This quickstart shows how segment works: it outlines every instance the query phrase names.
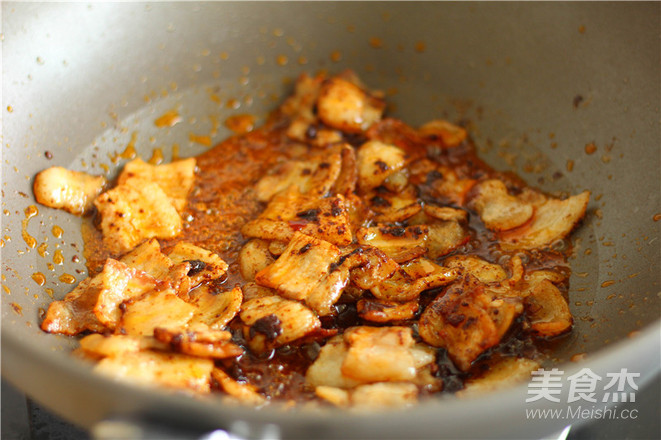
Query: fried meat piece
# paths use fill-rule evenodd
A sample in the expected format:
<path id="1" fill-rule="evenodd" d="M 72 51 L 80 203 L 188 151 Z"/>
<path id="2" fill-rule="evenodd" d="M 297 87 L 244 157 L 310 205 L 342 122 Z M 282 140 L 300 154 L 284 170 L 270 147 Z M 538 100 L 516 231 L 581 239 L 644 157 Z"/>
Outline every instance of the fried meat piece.
<path id="1" fill-rule="evenodd" d="M 526 223 L 532 218 L 534 210 L 532 204 L 521 201 L 516 197 L 509 194 L 506 185 L 500 180 L 494 179 L 490 179 L 477 183 L 472 190 L 475 194 L 469 202 L 468 205 L 476 211 L 488 229 L 496 231 L 503 231 L 512 229 L 520 226 Z"/>
<path id="2" fill-rule="evenodd" d="M 514 298 L 496 298 L 486 290 L 483 284 L 473 278 L 469 277 L 449 287 L 445 293 L 438 296 L 424 311 L 419 322 L 419 333 L 422 339 L 432 346 L 446 348 L 451 359 L 463 372 L 469 369 L 472 362 L 485 350 L 498 344 L 516 316 L 522 312 L 523 307 L 520 301 Z"/>
<path id="3" fill-rule="evenodd" d="M 51 167 L 37 174 L 33 185 L 33 189 L 36 201 L 46 206 L 58 209 L 63 209 L 74 215 L 81 215 L 89 211 L 93 206 L 94 199 L 100 194 L 107 182 L 103 176 L 93 176 L 84 172 L 73 171 L 60 167 Z"/>
<path id="4" fill-rule="evenodd" d="M 168 197 L 160 187 L 155 183 L 140 179 L 132 178 L 99 196 L 94 203 L 101 215 L 101 227 L 103 234 L 103 244 L 114 254 L 121 254 L 130 250 L 145 240 L 151 238 L 172 238 L 179 234 L 182 226 L 182 221 L 178 213 Z"/>
<path id="5" fill-rule="evenodd" d="M 258 392 L 255 386 L 249 383 L 242 383 L 232 379 L 229 375 L 219 368 L 214 368 L 211 373 L 212 378 L 216 381 L 227 394 L 237 399 L 241 402 L 245 404 L 256 406 L 266 403 L 266 398 L 260 394 Z"/>
<path id="6" fill-rule="evenodd" d="M 371 289 L 372 294 L 378 299 L 384 301 L 388 301 L 407 302 L 416 299 L 422 291 L 446 285 L 452 282 L 457 278 L 458 274 L 456 270 L 440 266 L 425 258 L 417 258 L 403 265 L 392 276 Z"/>
<path id="7" fill-rule="evenodd" d="M 357 85 L 341 77 L 333 77 L 323 82 L 317 102 L 317 109 L 319 117 L 326 125 L 349 133 L 358 133 L 367 129 L 374 123 L 380 120 L 385 107 L 384 101 L 371 95 Z"/>
<path id="8" fill-rule="evenodd" d="M 181 213 L 186 207 L 188 195 L 192 188 L 194 183 L 195 176 L 196 158 L 191 158 L 174 161 L 168 164 L 154 165 L 145 162 L 140 158 L 136 158 L 125 165 L 118 179 L 118 184 L 121 185 L 133 178 L 137 178 L 149 181 L 157 184 L 169 198 L 177 211 Z"/>
<path id="9" fill-rule="evenodd" d="M 426 241 L 429 230 L 427 226 L 423 225 L 419 225 L 404 227 L 392 227 L 385 225 L 381 225 L 358 229 L 356 235 L 359 244 L 373 246 L 381 250 L 396 262 L 400 263 L 408 261 L 424 254 L 427 250 L 427 246 Z"/>
<path id="10" fill-rule="evenodd" d="M 358 187 L 361 193 L 365 193 L 384 184 L 387 178 L 404 168 L 407 162 L 407 158 L 405 152 L 397 147 L 378 141 L 373 140 L 361 145 L 357 152 L 358 180 Z"/>
<path id="11" fill-rule="evenodd" d="M 140 297 L 124 302 L 122 308 L 124 309 L 117 328 L 117 333 L 135 336 L 152 336 L 156 327 L 174 328 L 185 327 L 196 312 L 196 307 L 179 298 L 173 290 L 168 289 L 161 291 L 152 291 Z"/>
<path id="12" fill-rule="evenodd" d="M 535 206 L 535 212 L 530 222 L 518 228 L 502 232 L 500 236 L 501 240 L 500 245 L 504 250 L 523 249 L 538 249 L 546 247 L 566 237 L 576 225 L 585 215 L 590 195 L 589 190 L 563 200 L 549 198 Z"/>
<path id="13" fill-rule="evenodd" d="M 230 341 L 232 337 L 230 331 L 218 330 L 212 330 L 203 325 L 197 325 L 191 328 L 170 328 L 156 327 L 153 333 L 155 339 L 166 344 L 174 351 L 189 355 L 205 358 L 221 359 L 238 356 L 243 353 L 243 349 Z"/>
<path id="14" fill-rule="evenodd" d="M 188 325 L 196 325 L 203 324 L 214 330 L 221 330 L 239 313 L 243 299 L 242 289 L 238 286 L 223 292 L 210 292 L 211 288 L 206 285 L 204 285 L 191 292 L 190 299 L 190 303 L 197 307 Z"/>
<path id="15" fill-rule="evenodd" d="M 536 370 L 541 366 L 538 362 L 524 358 L 506 357 L 489 366 L 489 368 L 483 375 L 466 381 L 464 388 L 456 393 L 458 397 L 464 397 L 478 395 L 505 388 L 530 379 L 532 371 Z"/>

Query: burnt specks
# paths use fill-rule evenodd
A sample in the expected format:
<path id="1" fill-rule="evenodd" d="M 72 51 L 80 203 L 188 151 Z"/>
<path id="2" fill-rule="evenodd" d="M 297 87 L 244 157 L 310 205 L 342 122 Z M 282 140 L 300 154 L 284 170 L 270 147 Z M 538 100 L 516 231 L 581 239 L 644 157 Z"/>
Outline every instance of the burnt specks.
<path id="1" fill-rule="evenodd" d="M 375 196 L 370 199 L 370 201 L 373 206 L 382 207 L 390 207 L 391 203 L 387 200 L 382 197 L 378 196 Z"/>
<path id="2" fill-rule="evenodd" d="M 319 164 L 319 168 L 322 169 L 326 169 L 330 168 L 331 164 L 327 162 L 323 162 Z"/>
<path id="3" fill-rule="evenodd" d="M 410 228 L 409 229 L 409 230 L 415 239 L 417 239 L 421 236 L 425 234 L 425 231 L 419 226 L 415 226 Z"/>
<path id="4" fill-rule="evenodd" d="M 332 203 L 331 208 L 331 216 L 336 217 L 342 214 L 343 210 L 343 208 L 339 199 L 335 199 Z"/>
<path id="5" fill-rule="evenodd" d="M 187 274 L 189 276 L 193 276 L 201 272 L 206 269 L 207 264 L 203 261 L 199 260 L 186 260 L 184 261 L 190 264 L 190 268 Z"/>
<path id="6" fill-rule="evenodd" d="M 426 184 L 430 184 L 437 180 L 443 179 L 443 175 L 437 170 L 433 170 L 429 172 L 428 172 L 426 176 Z"/>
<path id="7" fill-rule="evenodd" d="M 310 250 L 312 244 L 308 243 L 299 249 L 297 253 L 300 255 L 302 255 L 306 253 Z"/>
<path id="8" fill-rule="evenodd" d="M 384 172 L 388 170 L 389 168 L 388 164 L 383 161 L 379 160 L 378 160 L 373 163 L 379 168 L 380 172 Z"/>
<path id="9" fill-rule="evenodd" d="M 382 234 L 386 235 L 390 235 L 395 237 L 399 237 L 404 236 L 406 232 L 405 228 L 401 227 L 384 227 L 379 229 Z"/>
<path id="10" fill-rule="evenodd" d="M 318 134 L 318 130 L 316 126 L 314 125 L 309 125 L 306 130 L 305 133 L 306 138 L 311 140 L 316 139 L 316 138 Z"/>
<path id="11" fill-rule="evenodd" d="M 320 210 L 318 209 L 309 209 L 307 210 L 301 211 L 296 214 L 297 217 L 311 222 L 317 222 L 319 219 Z"/>
<path id="12" fill-rule="evenodd" d="M 267 340 L 272 341 L 276 339 L 282 332 L 281 322 L 279 318 L 274 314 L 270 314 L 259 319 L 251 326 L 250 331 L 250 337 L 251 339 L 255 337 L 257 332 L 264 335 Z"/>

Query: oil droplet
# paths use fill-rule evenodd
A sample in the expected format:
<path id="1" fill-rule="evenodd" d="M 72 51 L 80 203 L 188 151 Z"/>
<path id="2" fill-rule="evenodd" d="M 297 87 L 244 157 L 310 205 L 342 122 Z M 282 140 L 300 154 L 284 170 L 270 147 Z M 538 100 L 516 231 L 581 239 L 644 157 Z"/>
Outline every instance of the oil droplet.
<path id="1" fill-rule="evenodd" d="M 286 55 L 281 54 L 276 57 L 276 63 L 281 66 L 283 66 L 287 64 L 288 63 L 288 59 Z"/>
<path id="2" fill-rule="evenodd" d="M 608 164 L 606 163 L 610 163 L 611 159 L 611 156 L 607 155 L 603 155 L 601 158 L 602 162 Z"/>
<path id="3" fill-rule="evenodd" d="M 212 101 L 219 105 L 223 104 L 221 99 L 217 94 L 210 94 L 209 97 Z"/>
<path id="4" fill-rule="evenodd" d="M 654 222 L 661 220 L 661 213 L 658 213 L 653 216 L 653 221 L 656 221 Z"/>
<path id="5" fill-rule="evenodd" d="M 257 64 L 260 65 L 264 65 L 266 61 L 265 57 L 260 55 L 256 59 Z"/>
<path id="6" fill-rule="evenodd" d="M 55 238 L 61 238 L 63 235 L 63 229 L 59 226 L 56 225 L 52 227 L 52 233 Z"/>
<path id="7" fill-rule="evenodd" d="M 383 41 L 381 38 L 377 37 L 370 37 L 369 39 L 369 43 L 371 47 L 376 48 L 382 48 L 383 46 Z"/>
<path id="8" fill-rule="evenodd" d="M 37 247 L 37 251 L 38 253 L 41 257 L 45 257 L 47 253 L 47 250 L 48 244 L 44 242 Z"/>
<path id="9" fill-rule="evenodd" d="M 51 288 L 45 288 L 44 290 L 48 295 L 51 298 L 55 297 L 54 296 L 54 290 Z"/>
<path id="10" fill-rule="evenodd" d="M 238 109 L 240 106 L 240 102 L 236 99 L 232 98 L 227 101 L 226 106 L 229 109 Z"/>
<path id="11" fill-rule="evenodd" d="M 167 127 L 171 127 L 179 123 L 182 119 L 177 110 L 173 109 L 166 112 L 158 118 L 154 122 L 156 126 L 160 128 Z"/>
<path id="12" fill-rule="evenodd" d="M 26 243 L 30 248 L 35 248 L 37 244 L 37 240 L 28 233 L 27 230 L 28 224 L 30 219 L 38 214 L 38 208 L 34 205 L 30 205 L 24 210 L 26 218 L 22 220 L 22 237 Z"/>
<path id="13" fill-rule="evenodd" d="M 55 270 L 55 266 L 52 263 L 48 262 L 47 265 L 47 267 L 49 271 L 53 271 Z"/>
<path id="14" fill-rule="evenodd" d="M 229 57 L 229 56 L 228 52 L 221 52 L 220 54 L 220 58 L 223 60 L 227 60 Z"/>
<path id="15" fill-rule="evenodd" d="M 22 316 L 22 307 L 19 305 L 15 303 L 12 303 L 10 304 L 14 312 L 20 316 Z"/>
<path id="16" fill-rule="evenodd" d="M 587 355 L 586 353 L 578 353 L 576 354 L 575 354 L 569 359 L 573 362 L 578 362 L 582 361 L 586 359 Z"/>
<path id="17" fill-rule="evenodd" d="M 232 131 L 237 134 L 244 134 L 249 132 L 254 129 L 255 118 L 253 115 L 245 114 L 229 116 L 225 121 L 225 126 Z"/>
<path id="18" fill-rule="evenodd" d="M 10 295 L 11 293 L 10 288 L 4 284 L 2 284 L 2 287 L 6 294 Z"/>
<path id="19" fill-rule="evenodd" d="M 46 279 L 43 273 L 40 272 L 36 272 L 32 274 L 31 277 L 37 284 L 37 285 L 42 286 L 45 284 L 46 280 Z"/>
<path id="20" fill-rule="evenodd" d="M 595 144 L 591 142 L 585 145 L 585 150 L 586 154 L 590 155 L 597 151 L 597 148 Z"/>
<path id="21" fill-rule="evenodd" d="M 308 60 L 305 56 L 301 55 L 298 59 L 298 64 L 300 65 L 304 65 L 308 64 Z"/>
<path id="22" fill-rule="evenodd" d="M 584 25 L 580 25 L 578 29 L 578 31 L 580 34 L 584 34 L 586 30 L 586 29 Z"/>
<path id="23" fill-rule="evenodd" d="M 419 53 L 421 53 L 425 52 L 426 48 L 426 43 L 423 41 L 417 41 L 415 45 L 415 51 Z"/>
<path id="24" fill-rule="evenodd" d="M 627 336 L 630 338 L 632 338 L 637 337 L 640 333 L 640 331 L 636 330 L 629 332 Z"/>
<path id="25" fill-rule="evenodd" d="M 608 281 L 604 281 L 601 285 L 602 288 L 608 287 L 616 283 L 616 281 L 614 280 L 606 280 Z"/>
<path id="26" fill-rule="evenodd" d="M 5 247 L 5 243 L 4 240 L 0 239 L 0 248 L 4 248 Z"/>
<path id="27" fill-rule="evenodd" d="M 57 249 L 54 254 L 53 259 L 53 263 L 57 265 L 62 265 L 64 261 L 64 258 L 61 250 L 59 249 Z"/>
<path id="28" fill-rule="evenodd" d="M 9 113 L 13 112 L 13 107 L 9 105 L 7 106 L 7 110 Z"/>
<path id="29" fill-rule="evenodd" d="M 339 62 L 342 58 L 342 55 L 340 51 L 336 50 L 331 52 L 330 57 L 331 61 L 335 62 Z"/>
<path id="30" fill-rule="evenodd" d="M 59 277 L 59 279 L 60 281 L 67 284 L 73 284 L 76 282 L 76 278 L 72 275 L 65 273 Z"/>
<path id="31" fill-rule="evenodd" d="M 175 161 L 179 159 L 180 158 L 179 154 L 180 152 L 180 148 L 178 144 L 173 144 L 172 149 L 172 161 Z"/>
<path id="32" fill-rule="evenodd" d="M 153 165 L 157 165 L 163 162 L 164 158 L 161 148 L 157 148 L 153 149 L 152 155 L 148 162 L 149 163 Z"/>
<path id="33" fill-rule="evenodd" d="M 137 132 L 132 132 L 131 137 L 131 139 L 127 145 L 125 149 L 120 155 L 121 158 L 126 159 L 131 159 L 135 158 L 137 154 L 135 149 L 135 145 L 137 137 Z"/>
<path id="34" fill-rule="evenodd" d="M 573 171 L 574 165 L 574 161 L 570 159 L 570 160 L 567 161 L 566 168 L 568 172 L 569 172 Z"/>
<path id="35" fill-rule="evenodd" d="M 212 143 L 210 136 L 204 135 L 198 135 L 191 133 L 189 133 L 189 139 L 191 142 L 200 144 L 205 146 L 210 147 Z"/>

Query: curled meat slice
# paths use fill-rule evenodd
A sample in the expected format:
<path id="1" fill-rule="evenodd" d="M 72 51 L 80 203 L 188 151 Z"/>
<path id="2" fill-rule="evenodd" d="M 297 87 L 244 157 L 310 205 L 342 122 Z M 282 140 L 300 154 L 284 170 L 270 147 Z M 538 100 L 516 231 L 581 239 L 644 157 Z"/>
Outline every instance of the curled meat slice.
<path id="1" fill-rule="evenodd" d="M 533 206 L 520 200 L 516 197 L 509 194 L 506 186 L 502 181 L 495 179 L 489 179 L 476 184 L 472 191 L 476 193 L 469 203 L 469 206 L 475 209 L 487 228 L 496 231 L 503 231 L 513 229 L 526 223 L 532 218 L 534 210 Z"/>
<path id="2" fill-rule="evenodd" d="M 383 323 L 395 321 L 402 321 L 412 319 L 415 315 L 419 308 L 419 302 L 415 300 L 404 302 L 370 299 L 360 299 L 357 303 L 357 310 L 358 314 L 361 318 L 372 322 Z"/>
<path id="3" fill-rule="evenodd" d="M 270 243 L 264 240 L 258 239 L 252 239 L 245 244 L 242 248 L 239 255 L 239 266 L 242 277 L 248 281 L 254 281 L 257 273 L 271 264 L 275 261 L 273 256 L 269 249 Z"/>
<path id="4" fill-rule="evenodd" d="M 442 286 L 451 283 L 457 278 L 458 274 L 456 270 L 443 267 L 436 264 L 425 258 L 417 258 L 405 264 L 404 264 L 390 277 L 371 289 L 372 294 L 378 299 L 384 301 L 391 301 L 406 302 L 417 298 L 422 291 Z"/>
<path id="5" fill-rule="evenodd" d="M 406 227 L 392 227 L 381 225 L 381 226 L 362 228 L 357 231 L 356 236 L 359 244 L 373 246 L 381 250 L 392 259 L 398 263 L 405 262 L 422 255 L 427 251 L 427 246 L 426 241 L 429 230 L 427 226 L 423 225 L 410 226 Z"/>
<path id="6" fill-rule="evenodd" d="M 371 125 L 380 120 L 385 106 L 384 101 L 372 96 L 355 84 L 345 79 L 338 77 L 327 79 L 322 85 L 317 104 L 319 118 L 329 126 L 346 132 L 355 133 L 366 130 Z"/>
<path id="7" fill-rule="evenodd" d="M 433 190 L 433 195 L 445 202 L 459 206 L 464 206 L 467 195 L 472 188 L 476 183 L 475 179 L 468 178 L 460 176 L 453 168 L 439 165 L 433 174 L 438 177 L 431 182 L 431 186 Z"/>
<path id="8" fill-rule="evenodd" d="M 256 406 L 266 403 L 266 398 L 259 393 L 254 385 L 247 383 L 242 383 L 235 380 L 222 370 L 218 368 L 214 368 L 211 373 L 211 377 L 217 382 L 226 393 L 245 404 Z"/>
<path id="9" fill-rule="evenodd" d="M 210 390 L 210 377 L 213 366 L 213 360 L 180 354 L 155 352 L 151 351 L 140 351 L 138 352 L 125 352 L 102 359 L 94 368 L 98 373 L 118 379 L 127 380 L 139 386 L 159 386 L 181 390 L 190 390 L 207 394 Z"/>
<path id="10" fill-rule="evenodd" d="M 470 236 L 461 224 L 456 221 L 442 221 L 428 225 L 427 243 L 428 252 L 428 256 L 435 259 L 446 255 L 455 250 L 460 246 L 466 243 L 470 240 Z"/>
<path id="11" fill-rule="evenodd" d="M 188 195 L 193 186 L 195 177 L 194 173 L 196 165 L 196 158 L 191 158 L 175 161 L 168 164 L 154 165 L 145 162 L 140 158 L 136 158 L 125 165 L 118 179 L 120 185 L 125 183 L 132 178 L 138 178 L 155 183 L 160 187 L 169 198 L 177 211 L 181 212 L 185 209 Z"/>
<path id="12" fill-rule="evenodd" d="M 543 279 L 534 285 L 529 295 L 525 298 L 526 314 L 530 322 L 532 331 L 543 337 L 550 337 L 558 335 L 570 330 L 573 322 L 571 313 L 568 305 L 558 288 L 551 283 L 548 279 Z"/>
<path id="13" fill-rule="evenodd" d="M 366 246 L 361 249 L 359 257 L 358 266 L 351 269 L 350 273 L 351 281 L 359 287 L 363 289 L 370 289 L 378 285 L 385 280 L 391 277 L 400 266 L 382 251 L 375 247 L 370 246 Z"/>
<path id="14" fill-rule="evenodd" d="M 502 248 L 506 250 L 519 249 L 535 249 L 547 247 L 556 241 L 565 238 L 584 216 L 589 202 L 590 192 L 586 191 L 582 193 L 563 200 L 549 198 L 537 206 L 530 222 L 518 228 L 500 233 Z"/>
<path id="15" fill-rule="evenodd" d="M 138 270 L 143 271 L 156 279 L 165 279 L 168 275 L 173 264 L 172 260 L 162 253 L 159 241 L 153 238 L 143 243 L 128 253 L 121 257 L 120 261 L 125 264 Z"/>
<path id="16" fill-rule="evenodd" d="M 98 358 L 103 357 L 114 356 L 128 352 L 136 352 L 152 348 L 167 349 L 167 347 L 152 338 L 144 337 L 138 337 L 123 335 L 102 335 L 97 333 L 93 333 L 80 339 L 80 348 L 85 355 Z"/>
<path id="17" fill-rule="evenodd" d="M 467 131 L 464 128 L 451 123 L 445 120 L 432 120 L 419 127 L 418 132 L 422 137 L 433 139 L 440 139 L 444 147 L 454 147 L 458 146 L 467 139 L 468 135 Z"/>
<path id="18" fill-rule="evenodd" d="M 245 325 L 243 331 L 245 337 L 251 350 L 258 353 L 296 341 L 321 329 L 321 323 L 314 312 L 299 302 L 285 299 L 278 296 L 269 296 L 249 300 L 244 303 L 239 316 L 241 320 Z"/>
<path id="19" fill-rule="evenodd" d="M 81 215 L 93 208 L 93 201 L 102 192 L 107 180 L 101 176 L 93 176 L 83 172 L 73 171 L 60 167 L 52 167 L 38 173 L 35 178 L 33 189 L 36 201 L 46 206 L 59 209 L 63 209 L 75 215 Z"/>
<path id="20" fill-rule="evenodd" d="M 378 141 L 373 140 L 361 145 L 357 152 L 358 174 L 358 187 L 361 193 L 365 193 L 383 184 L 387 178 L 400 170 L 406 165 L 407 159 L 405 152 L 397 147 Z"/>
<path id="21" fill-rule="evenodd" d="M 472 362 L 485 350 L 497 344 L 510 326 L 515 317 L 523 311 L 520 301 L 512 298 L 500 299 L 486 292 L 484 286 L 475 279 L 468 277 L 461 282 L 450 286 L 445 293 L 438 296 L 424 311 L 419 322 L 419 333 L 422 339 L 432 346 L 446 348 L 451 359 L 463 372 L 469 369 Z"/>
<path id="22" fill-rule="evenodd" d="M 448 207 L 443 207 L 434 205 L 426 204 L 424 207 L 424 213 L 433 218 L 438 220 L 445 221 L 450 221 L 462 223 L 467 221 L 468 217 L 468 212 L 465 210 L 456 208 Z"/>
<path id="23" fill-rule="evenodd" d="M 308 369 L 306 373 L 306 383 L 313 387 L 327 386 L 337 388 L 351 388 L 360 384 L 361 382 L 344 375 L 342 372 L 342 364 L 348 353 L 348 346 L 340 334 L 329 339 L 321 349 L 317 358 L 314 362 Z"/>
<path id="24" fill-rule="evenodd" d="M 94 203 L 101 215 L 101 227 L 103 234 L 103 244 L 114 254 L 121 254 L 130 250 L 145 240 L 151 238 L 172 238 L 180 233 L 182 226 L 182 221 L 178 213 L 168 197 L 157 184 L 143 179 L 132 178 L 99 196 Z"/>
<path id="25" fill-rule="evenodd" d="M 375 191 L 371 192 L 366 196 L 370 209 L 375 212 L 374 221 L 378 223 L 390 223 L 401 222 L 414 216 L 422 210 L 422 206 L 420 201 L 417 196 L 417 190 L 412 186 L 408 186 L 398 193 L 394 193 L 382 187 L 378 187 Z"/>
<path id="26" fill-rule="evenodd" d="M 232 336 L 229 331 L 217 330 L 212 330 L 205 326 L 201 325 L 197 325 L 192 328 L 183 329 L 179 328 L 168 328 L 158 327 L 154 329 L 154 337 L 155 339 L 168 345 L 173 351 L 204 358 L 222 359 L 239 356 L 243 353 L 243 349 L 230 341 Z"/>

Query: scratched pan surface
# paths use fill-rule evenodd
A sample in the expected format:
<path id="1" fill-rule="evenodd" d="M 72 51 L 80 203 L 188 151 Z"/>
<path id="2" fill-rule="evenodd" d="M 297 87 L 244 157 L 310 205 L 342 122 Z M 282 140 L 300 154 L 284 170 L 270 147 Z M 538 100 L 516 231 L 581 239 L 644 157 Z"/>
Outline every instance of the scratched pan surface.
<path id="1" fill-rule="evenodd" d="M 189 156 L 206 151 L 205 136 L 214 144 L 229 135 L 222 122 L 233 114 L 250 113 L 262 119 L 291 89 L 292 80 L 303 71 L 354 69 L 369 86 L 388 91 L 392 114 L 414 125 L 439 117 L 467 121 L 482 156 L 497 169 L 513 169 L 534 186 L 549 192 L 592 190 L 587 218 L 575 235 L 570 303 L 576 322 L 574 332 L 559 345 L 553 361 L 567 372 L 587 367 L 603 375 L 625 366 L 642 374 L 641 383 L 659 370 L 660 157 L 659 4 L 561 4 L 323 3 L 206 3 L 48 4 L 3 2 L 2 173 L 2 375 L 57 413 L 87 428 L 112 415 L 128 414 L 199 429 L 224 428 L 247 437 L 273 431 L 284 437 L 402 438 L 450 436 L 527 437 L 546 434 L 562 427 L 559 421 L 524 422 L 525 386 L 473 400 L 442 399 L 407 410 L 359 415 L 328 411 L 283 412 L 279 407 L 259 411 L 117 384 L 91 374 L 89 368 L 68 356 L 76 341 L 40 332 L 39 316 L 53 298 L 59 299 L 86 275 L 79 218 L 35 204 L 30 190 L 34 173 L 53 164 L 113 177 L 129 144 L 145 159 L 155 154 Z M 173 127 L 158 128 L 154 119 L 175 107 L 184 119 Z M 585 145 L 594 143 L 597 152 L 587 155 Z"/>

